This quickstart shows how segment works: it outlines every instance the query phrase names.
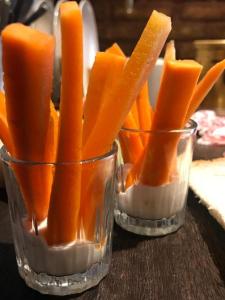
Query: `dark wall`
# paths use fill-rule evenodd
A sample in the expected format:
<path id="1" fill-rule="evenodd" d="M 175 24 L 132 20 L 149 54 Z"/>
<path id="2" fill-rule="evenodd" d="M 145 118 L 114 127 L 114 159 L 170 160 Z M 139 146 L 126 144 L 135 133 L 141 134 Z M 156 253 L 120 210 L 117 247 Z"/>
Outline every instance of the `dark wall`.
<path id="1" fill-rule="evenodd" d="M 97 20 L 100 42 L 100 46 L 102 50 L 109 46 L 116 40 L 126 53 L 130 54 L 138 37 L 143 29 L 148 17 L 154 8 L 172 17 L 173 27 L 170 39 L 175 39 L 176 42 L 177 54 L 179 58 L 190 58 L 194 57 L 194 49 L 192 41 L 196 39 L 225 39 L 225 0 L 218 1 L 208 0 L 203 1 L 161 0 L 134 0 L 134 6 L 132 11 L 128 13 L 126 4 L 130 0 L 91 0 L 95 10 Z"/>

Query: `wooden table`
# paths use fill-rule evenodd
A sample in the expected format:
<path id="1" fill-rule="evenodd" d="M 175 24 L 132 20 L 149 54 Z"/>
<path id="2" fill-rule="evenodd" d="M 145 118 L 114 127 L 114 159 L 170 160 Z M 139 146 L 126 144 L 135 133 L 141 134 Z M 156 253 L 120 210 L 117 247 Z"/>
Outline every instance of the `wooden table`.
<path id="1" fill-rule="evenodd" d="M 98 300 L 104 299 L 109 300 L 117 299 L 142 300 L 147 299 L 152 300 L 159 299 L 180 300 L 185 299 L 202 300 L 206 299 L 221 300 L 225 300 L 225 232 L 209 214 L 207 210 L 197 202 L 193 193 L 189 190 L 188 203 L 185 226 L 176 233 L 162 238 L 150 238 L 138 236 L 127 232 L 115 225 L 114 229 L 113 252 L 111 270 L 107 277 L 97 287 L 77 296 L 73 296 L 63 297 L 63 299 Z M 42 295 L 28 288 L 18 274 L 12 240 L 8 216 L 7 203 L 3 201 L 7 198 L 2 190 L 0 196 L 0 241 L 0 299 L 24 300 L 41 299 L 55 299 L 58 297 Z"/>

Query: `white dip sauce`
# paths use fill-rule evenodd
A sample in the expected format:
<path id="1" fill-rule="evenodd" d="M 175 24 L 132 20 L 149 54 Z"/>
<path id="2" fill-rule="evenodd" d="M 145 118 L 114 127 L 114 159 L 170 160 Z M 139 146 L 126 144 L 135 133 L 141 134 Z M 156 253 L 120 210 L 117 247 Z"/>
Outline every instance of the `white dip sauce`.
<path id="1" fill-rule="evenodd" d="M 181 182 L 176 181 L 169 184 L 153 187 L 144 185 L 139 183 L 130 187 L 124 192 L 120 192 L 118 198 L 118 208 L 122 211 L 126 213 L 131 216 L 146 219 L 158 219 L 170 217 L 181 210 L 185 204 L 187 189 L 188 182 L 183 181 Z"/>
<path id="2" fill-rule="evenodd" d="M 88 270 L 91 266 L 101 260 L 104 254 L 105 250 L 105 244 L 99 247 L 99 244 L 93 243 L 87 240 L 78 240 L 71 243 L 65 245 L 55 246 L 48 246 L 43 236 L 39 235 L 35 235 L 34 231 L 26 229 L 24 225 L 24 231 L 25 255 L 32 270 L 38 273 L 46 273 L 52 275 L 58 276 L 67 275 L 84 272 Z M 43 224 L 39 227 L 43 228 Z"/>

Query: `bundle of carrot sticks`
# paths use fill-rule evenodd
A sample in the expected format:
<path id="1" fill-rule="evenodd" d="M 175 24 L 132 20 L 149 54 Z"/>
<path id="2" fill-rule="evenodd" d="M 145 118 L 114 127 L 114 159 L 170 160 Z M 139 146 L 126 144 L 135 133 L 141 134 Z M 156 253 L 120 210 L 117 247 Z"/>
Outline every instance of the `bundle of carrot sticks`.
<path id="1" fill-rule="evenodd" d="M 171 30 L 171 22 L 169 16 L 153 11 L 138 42 L 128 59 L 116 43 L 104 52 L 97 53 L 90 75 L 87 95 L 83 95 L 83 56 L 82 17 L 76 1 L 68 1 L 60 5 L 60 14 L 62 45 L 62 64 L 60 110 L 58 114 L 50 100 L 51 96 L 54 50 L 54 37 L 17 23 L 7 26 L 2 32 L 4 83 L 5 94 L 0 93 L 0 136 L 11 156 L 20 161 L 33 162 L 41 162 L 33 168 L 28 164 L 13 164 L 13 169 L 20 187 L 29 218 L 38 224 L 47 218 L 47 227 L 44 235 L 49 245 L 59 245 L 68 243 L 77 239 L 82 228 L 87 240 L 94 240 L 97 200 L 93 199 L 93 183 L 98 184 L 93 178 L 95 168 L 86 169 L 80 161 L 103 155 L 109 151 L 122 126 L 147 130 L 182 128 L 221 73 L 224 68 L 225 62 L 221 62 L 208 72 L 204 79 L 196 84 L 202 67 L 194 61 L 175 61 L 174 47 L 170 43 L 167 47 L 164 70 L 157 105 L 154 111 L 149 105 L 147 80 Z M 157 152 L 159 141 L 154 144 L 156 157 L 151 156 L 152 142 L 139 137 L 122 141 L 126 153 L 134 165 L 128 177 L 132 183 L 134 177 L 141 169 L 141 181 L 146 184 L 161 184 L 168 175 L 164 171 L 155 178 L 149 178 L 147 174 L 148 170 L 156 167 Z M 140 169 L 142 159 L 146 162 Z M 168 106 L 173 106 L 173 110 L 167 110 Z M 50 163 L 54 163 L 54 170 Z M 97 172 L 99 177 L 104 176 Z"/>
<path id="2" fill-rule="evenodd" d="M 120 143 L 122 151 L 124 163 L 132 164 L 126 178 L 125 187 L 127 188 L 137 183 L 152 186 L 161 186 L 167 184 L 173 181 L 176 168 L 176 157 L 180 134 L 171 134 L 170 131 L 183 129 L 190 118 L 199 106 L 222 73 L 225 68 L 225 59 L 214 65 L 198 83 L 198 80 L 203 67 L 194 60 L 176 60 L 176 54 L 174 42 L 172 41 L 167 44 L 165 52 L 164 63 L 160 86 L 154 111 L 150 104 L 149 95 L 146 84 L 134 103 L 123 125 L 127 129 L 140 129 L 135 134 L 131 131 L 122 130 L 119 135 Z M 144 131 L 149 132 L 146 135 Z"/>

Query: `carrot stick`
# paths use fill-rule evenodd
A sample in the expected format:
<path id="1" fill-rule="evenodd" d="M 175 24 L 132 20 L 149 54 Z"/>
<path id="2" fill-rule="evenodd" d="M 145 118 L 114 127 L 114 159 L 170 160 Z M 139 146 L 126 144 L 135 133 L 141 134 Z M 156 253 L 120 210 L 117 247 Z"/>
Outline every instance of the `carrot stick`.
<path id="1" fill-rule="evenodd" d="M 82 180 L 82 190 L 81 213 L 81 223 L 83 227 L 84 231 L 85 238 L 90 241 L 94 241 L 99 240 L 100 242 L 104 241 L 104 240 L 107 235 L 105 231 L 104 221 L 103 216 L 104 216 L 105 196 L 106 191 L 108 182 L 111 177 L 112 172 L 115 162 L 113 157 L 105 159 L 93 161 L 86 164 L 85 162 L 82 166 L 82 179 L 85 178 L 89 180 Z M 97 230 L 97 236 L 96 233 L 96 228 Z"/>
<path id="2" fill-rule="evenodd" d="M 0 138 L 8 151 L 12 156 L 14 152 L 13 147 L 13 141 L 12 141 L 8 126 L 6 113 L 5 100 L 5 96 L 1 90 L 0 93 Z"/>
<path id="3" fill-rule="evenodd" d="M 84 133 L 83 137 L 84 145 L 90 135 L 92 127 L 93 128 L 100 113 L 109 89 L 111 89 L 115 84 L 123 69 L 126 62 L 126 58 L 107 52 L 96 55 L 96 60 L 91 73 L 88 91 L 87 95 L 87 99 L 85 103 L 84 120 Z M 102 205 L 100 200 L 103 200 L 103 193 L 98 192 L 97 197 L 92 194 L 96 187 L 92 190 L 87 188 L 91 183 L 96 175 L 97 169 L 99 164 L 95 163 L 91 169 L 86 166 L 82 166 L 82 175 L 81 198 L 81 205 L 80 212 L 81 222 L 87 239 L 93 240 L 94 238 L 93 234 L 95 229 L 97 208 Z M 104 80 L 99 80 L 99 76 L 97 76 L 100 71 L 101 77 L 104 75 Z M 100 86 L 102 90 L 97 90 L 97 94 L 93 92 Z M 99 191 L 103 189 L 101 181 L 97 186 L 101 185 L 101 189 L 99 186 Z M 103 67 L 107 69 L 102 74 Z M 100 68 L 98 72 L 98 68 Z"/>
<path id="4" fill-rule="evenodd" d="M 84 148 L 83 153 L 84 157 L 89 157 L 102 154 L 109 150 L 121 127 L 134 101 L 152 69 L 167 37 L 171 29 L 171 25 L 170 18 L 158 12 L 154 11 L 151 16 L 137 44 L 120 77 L 117 84 L 113 89 L 109 90 L 103 108 L 94 128 Z"/>
<path id="5" fill-rule="evenodd" d="M 58 115 L 56 111 L 52 102 L 50 104 L 50 112 L 51 112 L 47 134 L 46 151 L 45 162 L 55 162 L 56 152 L 57 141 L 58 131 Z M 10 134 L 7 121 L 5 102 L 5 95 L 0 90 L 0 131 L 1 139 L 9 152 L 13 157 L 14 154 L 13 145 Z M 45 180 L 49 183 L 48 186 L 48 190 L 47 194 L 50 196 L 51 187 L 52 183 L 52 171 L 50 166 L 48 167 L 43 165 L 42 169 L 42 173 L 43 172 L 43 168 L 49 168 L 49 173 L 48 171 L 45 178 L 47 179 L 47 175 L 49 176 L 49 180 Z M 45 174 L 47 172 L 45 171 L 44 171 Z M 28 172 L 32 172 L 30 171 L 28 170 Z M 48 199 L 47 204 L 49 201 Z"/>
<path id="6" fill-rule="evenodd" d="M 176 60 L 176 54 L 175 45 L 173 40 L 171 40 L 171 41 L 167 43 L 164 57 L 164 61 L 172 60 Z"/>
<path id="7" fill-rule="evenodd" d="M 96 122 L 99 113 L 102 107 L 104 95 L 106 94 L 108 89 L 112 86 L 120 75 L 124 67 L 127 58 L 106 52 L 98 52 L 96 56 L 94 64 L 90 74 L 88 89 L 86 98 L 84 106 L 84 114 L 83 137 L 83 145 L 86 142 Z"/>
<path id="8" fill-rule="evenodd" d="M 150 104 L 149 97 L 149 93 L 148 82 L 146 82 L 143 87 L 136 101 L 137 101 L 138 113 L 139 115 L 140 129 L 145 130 L 150 130 L 153 116 L 153 110 Z"/>
<path id="9" fill-rule="evenodd" d="M 148 83 L 146 82 L 138 95 L 136 100 L 133 104 L 131 110 L 132 113 L 136 123 L 136 127 L 130 127 L 125 125 L 122 125 L 126 128 L 141 129 L 146 130 L 150 129 L 153 111 L 150 105 L 149 98 Z M 111 47 L 106 50 L 106 52 L 113 53 L 121 56 L 125 56 L 125 55 L 117 43 L 114 43 Z"/>
<path id="10" fill-rule="evenodd" d="M 130 127 L 124 124 L 123 127 L 127 128 L 140 129 L 146 130 L 150 129 L 151 121 L 153 112 L 151 107 L 150 106 L 149 98 L 148 83 L 146 82 L 138 95 L 136 100 L 133 104 L 131 109 L 131 113 L 132 113 L 136 123 L 135 127 Z M 114 43 L 111 47 L 106 50 L 106 52 L 113 53 L 121 56 L 125 56 L 125 55 L 117 43 Z"/>
<path id="11" fill-rule="evenodd" d="M 53 103 L 51 101 L 50 103 L 50 116 L 48 129 L 47 134 L 47 140 L 45 152 L 45 161 L 47 162 L 54 163 L 56 160 L 56 154 L 58 142 L 58 133 L 59 117 L 57 111 L 56 111 Z"/>
<path id="12" fill-rule="evenodd" d="M 148 83 L 145 83 L 145 84 L 138 96 L 136 101 L 137 103 L 139 115 L 140 125 L 141 130 L 147 131 L 150 130 L 154 113 L 150 104 L 149 99 Z M 127 188 L 137 181 L 140 174 L 141 174 L 141 170 L 143 166 L 144 152 L 144 148 L 147 146 L 148 142 L 148 137 L 149 137 L 148 133 L 140 133 L 140 136 L 144 147 L 143 148 L 138 154 L 135 161 L 131 161 L 134 163 L 132 167 L 128 173 L 126 181 L 126 188 Z M 126 149 L 125 145 L 123 145 L 126 141 L 122 141 L 122 149 L 123 157 L 126 152 L 124 151 L 136 152 L 137 154 L 137 151 L 130 148 L 126 150 L 124 149 Z M 137 128 L 135 127 L 131 127 L 130 123 L 130 127 L 126 127 L 129 128 Z M 121 141 L 123 139 L 120 139 L 120 143 Z M 126 157 L 128 157 L 127 154 Z"/>
<path id="13" fill-rule="evenodd" d="M 21 24 L 11 24 L 2 31 L 3 57 L 4 84 L 6 95 L 6 105 L 8 125 L 14 146 L 13 154 L 15 158 L 28 161 L 45 162 L 45 149 L 50 113 L 49 101 L 51 92 L 54 50 L 54 42 L 53 37 Z M 48 210 L 49 194 L 48 170 L 43 166 L 30 167 L 22 165 L 16 165 L 14 168 L 25 202 L 28 211 L 29 217 L 39 221 L 45 218 Z"/>
<path id="14" fill-rule="evenodd" d="M 30 28 L 21 24 L 11 24 L 4 29 L 2 33 L 3 49 L 4 84 L 6 92 L 6 101 L 7 117 L 9 126 L 15 146 L 15 157 L 21 160 L 43 161 L 43 150 L 45 146 L 47 129 L 50 115 L 49 104 L 51 89 L 54 43 L 53 37 Z"/>
<path id="15" fill-rule="evenodd" d="M 146 82 L 143 87 L 137 98 L 136 102 L 137 104 L 141 130 L 147 131 L 150 130 L 154 113 L 150 104 L 149 97 L 148 82 Z M 138 153 L 138 155 L 136 155 L 136 159 L 135 161 L 130 159 L 133 163 L 133 165 L 131 169 L 128 173 L 126 180 L 126 189 L 137 181 L 142 169 L 145 149 L 143 149 L 147 146 L 148 142 L 148 137 L 149 137 L 148 133 L 140 133 L 140 136 L 144 147 L 141 151 L 137 152 L 137 150 L 132 149 L 130 144 L 130 148 L 126 150 L 122 150 L 127 148 L 124 147 L 126 146 L 121 146 L 123 155 L 124 158 L 124 153 L 129 152 L 127 151 Z M 132 127 L 131 123 L 130 126 L 131 127 L 125 126 L 123 127 L 131 128 L 135 128 L 137 127 Z M 134 132 L 131 137 L 134 138 Z M 121 141 L 123 139 L 120 139 L 120 143 Z M 123 144 L 126 142 L 122 142 Z M 126 159 L 125 162 L 127 161 Z"/>
<path id="16" fill-rule="evenodd" d="M 62 39 L 62 80 L 59 123 L 59 134 L 57 156 L 57 161 L 54 178 L 48 217 L 47 236 L 47 240 L 50 245 L 54 245 L 66 243 L 73 241 L 76 237 L 77 231 L 78 217 L 80 205 L 80 196 L 81 170 L 80 166 L 82 139 L 82 108 L 83 104 L 82 97 L 82 74 L 83 70 L 82 43 L 82 19 L 80 10 L 76 2 L 66 2 L 60 5 L 60 15 Z M 69 162 L 69 164 L 63 164 L 63 162 Z"/>
<path id="17" fill-rule="evenodd" d="M 143 150 L 143 146 L 140 138 L 138 134 L 130 133 L 125 131 L 121 131 L 120 130 L 119 135 L 120 144 L 123 156 L 124 163 L 135 163 L 135 162 L 138 158 Z M 123 125 L 124 128 L 133 129 L 138 129 L 140 128 L 139 117 L 138 105 L 137 101 L 135 101 L 132 106 L 131 110 L 128 114 Z M 106 50 L 107 51 L 105 52 L 114 53 L 120 56 L 125 57 L 125 55 L 121 49 L 118 45 L 119 44 L 114 43 L 111 47 Z M 138 95 L 137 99 L 141 96 L 139 95 Z M 141 105 L 141 103 L 138 104 Z"/>
<path id="18" fill-rule="evenodd" d="M 137 160 L 128 173 L 126 179 L 125 187 L 126 189 L 133 185 L 134 183 L 139 181 L 139 178 L 143 168 L 143 161 L 145 157 L 146 148 L 145 147 L 143 151 Z"/>
<path id="19" fill-rule="evenodd" d="M 144 149 L 142 142 L 139 136 L 139 133 L 136 133 L 132 131 L 126 130 L 120 130 L 119 134 L 119 138 L 121 146 L 121 148 L 123 156 L 124 163 L 130 163 L 134 164 L 137 160 L 141 154 Z M 132 113 L 130 111 L 124 123 L 124 127 L 129 129 L 129 128 L 133 129 L 137 128 L 137 125 L 134 118 Z"/>
<path id="20" fill-rule="evenodd" d="M 202 68 L 199 64 L 193 61 L 187 61 L 167 61 L 165 65 L 157 102 L 151 129 L 154 131 L 163 130 L 181 129 L 183 125 L 188 106 Z M 146 185 L 155 186 L 161 185 L 169 182 L 171 171 L 173 167 L 174 157 L 176 153 L 176 149 L 179 138 L 179 134 L 174 134 L 171 136 L 167 133 L 161 133 L 155 134 L 153 133 L 150 137 L 143 168 L 140 178 L 141 182 Z"/>
<path id="21" fill-rule="evenodd" d="M 42 210 L 44 214 L 43 218 L 46 217 L 49 208 L 49 204 L 54 172 L 53 166 L 50 164 L 34 165 L 30 167 L 27 165 L 22 168 L 14 165 L 14 169 L 21 182 L 25 182 L 27 181 L 32 183 L 30 184 L 35 184 L 39 189 L 37 196 L 41 197 L 45 197 L 46 201 L 43 203 Z M 56 158 L 56 152 L 58 133 L 58 115 L 56 111 L 52 102 L 50 102 L 50 115 L 49 124 L 47 132 L 47 139 L 46 143 L 44 160 L 45 162 L 54 163 Z M 30 190 L 26 188 L 23 192 L 26 197 L 26 199 L 30 199 Z M 44 186 L 44 195 L 42 196 L 42 190 Z M 33 211 L 30 211 L 31 216 L 32 215 Z M 42 182 L 44 177 L 44 183 Z"/>
<path id="22" fill-rule="evenodd" d="M 198 84 L 192 96 L 185 120 L 185 123 L 189 120 L 192 115 L 197 109 L 201 103 L 207 95 L 223 72 L 225 68 L 225 59 L 216 64 L 208 71 L 204 77 Z"/>

